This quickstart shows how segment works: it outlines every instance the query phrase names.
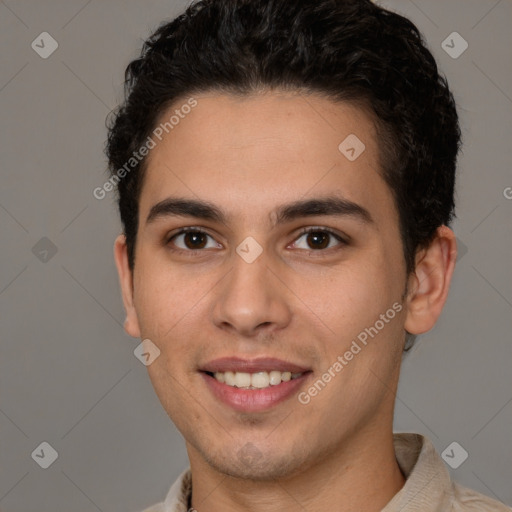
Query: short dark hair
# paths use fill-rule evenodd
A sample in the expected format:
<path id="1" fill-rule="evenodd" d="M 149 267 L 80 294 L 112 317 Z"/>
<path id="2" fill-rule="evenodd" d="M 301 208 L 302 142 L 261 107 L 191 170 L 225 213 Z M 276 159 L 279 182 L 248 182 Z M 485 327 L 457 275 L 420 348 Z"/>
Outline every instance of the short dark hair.
<path id="1" fill-rule="evenodd" d="M 215 91 L 237 95 L 246 95 L 268 89 L 280 89 L 316 93 L 336 101 L 349 101 L 366 109 L 373 118 L 378 134 L 380 170 L 393 194 L 398 212 L 407 274 L 414 269 L 416 251 L 432 242 L 437 227 L 450 224 L 454 214 L 454 192 L 456 161 L 460 143 L 460 131 L 454 98 L 416 26 L 408 19 L 374 4 L 369 0 L 200 0 L 191 4 L 184 13 L 172 21 L 161 25 L 144 43 L 140 57 L 130 62 L 125 71 L 125 100 L 109 118 L 106 150 L 110 173 L 114 176 L 143 144 L 167 109 L 179 99 L 195 93 Z M 138 223 L 138 207 L 147 156 L 117 183 L 119 210 L 126 238 L 129 264 L 133 271 Z"/>

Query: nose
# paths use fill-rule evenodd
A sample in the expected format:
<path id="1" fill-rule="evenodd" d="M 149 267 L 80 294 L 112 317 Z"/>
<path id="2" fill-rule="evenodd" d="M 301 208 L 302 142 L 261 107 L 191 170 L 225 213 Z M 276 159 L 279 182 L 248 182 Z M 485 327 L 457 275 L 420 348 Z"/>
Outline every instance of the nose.
<path id="1" fill-rule="evenodd" d="M 286 299 L 287 289 L 268 265 L 267 259 L 263 254 L 254 262 L 248 263 L 235 254 L 233 267 L 217 290 L 216 302 L 213 311 L 213 320 L 216 326 L 225 330 L 230 330 L 245 337 L 255 337 L 263 333 L 270 334 L 288 325 L 291 318 L 291 310 Z"/>

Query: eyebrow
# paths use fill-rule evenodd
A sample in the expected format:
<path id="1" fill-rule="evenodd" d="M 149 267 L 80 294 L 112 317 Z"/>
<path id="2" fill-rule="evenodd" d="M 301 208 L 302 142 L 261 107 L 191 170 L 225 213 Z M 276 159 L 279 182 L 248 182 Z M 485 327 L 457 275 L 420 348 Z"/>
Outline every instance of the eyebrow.
<path id="1" fill-rule="evenodd" d="M 280 206 L 272 216 L 274 226 L 295 220 L 295 219 L 314 216 L 346 216 L 353 217 L 367 224 L 372 224 L 374 221 L 369 211 L 359 204 L 337 196 L 321 197 L 304 200 L 300 200 Z M 169 197 L 154 205 L 151 209 L 146 219 L 146 224 L 152 223 L 157 219 L 172 216 L 187 216 L 227 224 L 227 216 L 220 208 L 206 201 L 200 200 Z"/>

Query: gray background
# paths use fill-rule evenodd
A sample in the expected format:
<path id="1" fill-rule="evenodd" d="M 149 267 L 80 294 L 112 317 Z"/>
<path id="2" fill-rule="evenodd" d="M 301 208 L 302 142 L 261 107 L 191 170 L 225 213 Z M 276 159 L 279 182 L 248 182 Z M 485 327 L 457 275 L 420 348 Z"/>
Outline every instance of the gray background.
<path id="1" fill-rule="evenodd" d="M 121 100 L 123 70 L 152 30 L 181 11 L 185 1 L 7 0 L 0 2 L 1 69 L 0 73 L 1 145 L 0 233 L 2 246 L 0 276 L 1 346 L 0 369 L 0 510 L 8 512 L 64 510 L 134 512 L 163 499 L 170 485 L 188 463 L 182 440 L 156 398 L 143 365 L 132 354 L 139 341 L 126 336 L 122 328 L 124 315 L 111 248 L 120 227 L 112 193 L 100 202 L 91 192 L 105 181 L 103 148 L 105 115 Z M 461 483 L 512 505 L 512 444 L 511 309 L 512 305 L 511 232 L 512 186 L 510 136 L 512 129 L 511 0 L 465 0 L 435 1 L 388 0 L 381 3 L 410 17 L 425 35 L 442 71 L 447 75 L 459 105 L 465 146 L 459 165 L 457 234 L 461 251 L 448 304 L 437 326 L 405 357 L 397 400 L 395 430 L 427 434 L 440 452 L 455 440 L 470 454 L 467 460 L 451 474 Z M 42 469 L 30 455 L 45 440 L 58 452 L 58 459 L 47 469 Z M 30 45 L 45 30 L 58 41 L 58 50 L 45 60 Z M 470 44 L 459 58 L 451 58 L 440 44 L 455 30 Z"/>

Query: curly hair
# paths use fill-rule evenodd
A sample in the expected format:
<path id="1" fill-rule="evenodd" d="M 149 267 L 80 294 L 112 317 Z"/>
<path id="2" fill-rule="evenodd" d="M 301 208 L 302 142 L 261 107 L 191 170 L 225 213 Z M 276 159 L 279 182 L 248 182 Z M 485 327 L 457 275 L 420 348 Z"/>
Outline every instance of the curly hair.
<path id="1" fill-rule="evenodd" d="M 454 193 L 456 160 L 460 145 L 460 131 L 454 99 L 418 29 L 410 20 L 374 4 L 369 0 L 200 0 L 193 3 L 177 18 L 160 26 L 144 43 L 140 57 L 130 62 L 125 71 L 125 100 L 109 118 L 106 151 L 112 177 L 145 141 L 162 115 L 178 99 L 200 92 L 215 91 L 236 95 L 245 95 L 274 88 L 320 94 L 334 101 L 348 101 L 363 106 L 373 117 L 379 139 L 381 173 L 393 194 L 400 220 L 400 228 L 407 273 L 414 270 L 416 251 L 430 244 L 439 225 L 449 225 L 454 215 Z M 126 238 L 129 264 L 133 271 L 138 222 L 138 206 L 145 168 L 145 157 L 117 185 L 119 210 Z"/>

